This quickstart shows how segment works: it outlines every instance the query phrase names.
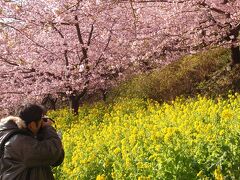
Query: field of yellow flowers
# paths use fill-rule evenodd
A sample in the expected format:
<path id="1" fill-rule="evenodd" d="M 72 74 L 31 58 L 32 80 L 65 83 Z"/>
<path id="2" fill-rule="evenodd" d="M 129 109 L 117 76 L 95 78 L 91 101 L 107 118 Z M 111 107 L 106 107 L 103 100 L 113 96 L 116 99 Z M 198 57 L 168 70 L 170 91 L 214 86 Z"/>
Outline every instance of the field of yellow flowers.
<path id="1" fill-rule="evenodd" d="M 215 99 L 210 99 L 200 96 L 193 99 L 187 99 L 179 98 L 172 102 L 160 104 L 151 100 L 133 99 L 120 99 L 112 104 L 97 103 L 91 106 L 86 105 L 80 108 L 78 116 L 73 116 L 68 109 L 50 112 L 50 116 L 56 120 L 58 130 L 62 131 L 65 151 L 65 159 L 63 165 L 54 170 L 57 179 L 96 179 L 100 180 L 109 179 L 127 179 L 131 180 L 160 179 L 176 179 L 180 180 L 201 179 L 238 179 L 240 176 L 240 94 L 233 94 L 224 99 L 220 97 Z"/>

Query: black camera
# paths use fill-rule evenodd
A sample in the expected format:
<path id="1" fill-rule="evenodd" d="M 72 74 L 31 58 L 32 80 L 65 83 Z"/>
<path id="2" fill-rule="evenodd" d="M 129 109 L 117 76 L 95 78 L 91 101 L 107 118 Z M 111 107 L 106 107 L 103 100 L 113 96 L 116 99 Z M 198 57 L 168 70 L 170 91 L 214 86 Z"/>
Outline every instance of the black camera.
<path id="1" fill-rule="evenodd" d="M 43 118 L 42 116 L 42 120 L 45 122 L 47 122 L 49 120 L 53 122 L 54 124 L 55 122 L 55 121 L 49 117 L 48 116 L 44 116 Z"/>

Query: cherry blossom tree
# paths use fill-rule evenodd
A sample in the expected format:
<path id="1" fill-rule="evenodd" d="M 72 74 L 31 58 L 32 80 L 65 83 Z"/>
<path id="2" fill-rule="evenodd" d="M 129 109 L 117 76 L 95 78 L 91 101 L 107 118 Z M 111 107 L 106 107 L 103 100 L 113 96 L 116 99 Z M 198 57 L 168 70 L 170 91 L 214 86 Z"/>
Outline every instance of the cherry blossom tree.
<path id="1" fill-rule="evenodd" d="M 47 97 L 55 98 L 66 97 L 70 100 L 72 107 L 76 113 L 81 99 L 85 94 L 92 94 L 98 91 L 105 91 L 116 84 L 120 80 L 124 79 L 128 73 L 137 73 L 151 69 L 153 65 L 157 67 L 167 64 L 185 54 L 197 52 L 210 47 L 219 46 L 231 47 L 233 63 L 239 63 L 239 43 L 238 34 L 240 26 L 240 6 L 238 0 L 128 0 L 117 0 L 113 1 L 91 0 L 86 1 L 80 0 L 22 0 L 14 1 L 6 0 L 0 2 L 0 83 L 1 103 L 2 107 L 12 106 L 24 100 L 35 99 L 39 101 Z"/>
<path id="2" fill-rule="evenodd" d="M 7 30 L 2 33 L 2 41 L 7 41 L 2 46 L 1 63 L 2 83 L 2 94 L 6 95 L 5 99 L 8 99 L 14 95 L 21 97 L 40 97 L 51 94 L 65 94 L 70 99 L 73 110 L 77 111 L 81 97 L 87 93 L 92 93 L 98 89 L 108 88 L 114 84 L 118 78 L 121 78 L 122 72 L 130 66 L 127 58 L 130 54 L 126 40 L 122 37 L 129 37 L 128 42 L 131 43 L 132 29 L 131 17 L 123 13 L 128 11 L 127 5 L 117 6 L 114 7 L 112 3 L 102 3 L 94 1 L 83 2 L 79 1 L 43 1 L 3 2 L 2 7 L 6 7 L 2 11 L 2 20 L 1 24 L 3 29 Z M 20 99 L 13 98 L 18 101 Z"/>
<path id="3" fill-rule="evenodd" d="M 237 0 L 174 0 L 176 1 L 168 0 L 137 0 L 132 2 L 132 9 L 135 15 L 139 32 L 142 32 L 143 36 L 148 38 L 154 47 L 152 48 L 157 54 L 173 58 L 178 57 L 177 55 L 189 53 L 194 53 L 198 51 L 212 47 L 222 46 L 231 48 L 232 54 L 232 64 L 240 63 L 239 48 L 239 44 L 240 16 L 240 2 Z M 126 3 L 126 1 L 121 1 L 122 3 Z M 149 20 L 145 17 L 151 18 Z"/>

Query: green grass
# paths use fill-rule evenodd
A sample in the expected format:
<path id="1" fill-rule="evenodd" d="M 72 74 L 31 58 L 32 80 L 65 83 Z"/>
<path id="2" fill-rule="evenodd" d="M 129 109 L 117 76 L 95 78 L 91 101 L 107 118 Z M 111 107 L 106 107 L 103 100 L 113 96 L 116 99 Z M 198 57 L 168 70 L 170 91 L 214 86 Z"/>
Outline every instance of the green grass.
<path id="1" fill-rule="evenodd" d="M 165 101 L 173 100 L 178 96 L 187 96 L 196 94 L 202 92 L 198 91 L 202 89 L 198 86 L 200 82 L 205 82 L 212 78 L 212 74 L 221 69 L 225 67 L 230 61 L 230 51 L 222 48 L 218 48 L 202 52 L 198 54 L 194 55 L 185 56 L 185 57 L 166 66 L 161 69 L 159 69 L 147 74 L 142 74 L 124 82 L 119 86 L 111 91 L 108 96 L 108 99 L 111 100 L 117 97 L 128 97 L 135 98 L 133 97 L 148 98 L 153 99 L 160 102 Z"/>

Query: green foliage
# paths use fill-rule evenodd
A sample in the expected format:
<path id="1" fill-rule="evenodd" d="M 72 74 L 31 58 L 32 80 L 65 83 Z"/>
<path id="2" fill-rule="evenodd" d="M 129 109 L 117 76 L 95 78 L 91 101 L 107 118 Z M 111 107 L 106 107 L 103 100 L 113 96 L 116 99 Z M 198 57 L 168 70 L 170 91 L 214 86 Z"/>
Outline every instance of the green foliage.
<path id="1" fill-rule="evenodd" d="M 203 94 L 213 97 L 215 97 L 219 95 L 225 96 L 227 95 L 229 91 L 233 91 L 238 92 L 240 91 L 240 65 L 238 64 L 237 63 L 234 67 L 230 68 L 230 66 L 227 66 L 220 69 L 213 73 L 210 78 L 199 83 L 197 87 L 198 92 L 202 92 L 200 93 Z"/>
<path id="2" fill-rule="evenodd" d="M 181 95 L 186 96 L 191 95 L 197 92 L 197 85 L 204 80 L 209 79 L 212 73 L 225 66 L 230 60 L 230 53 L 227 49 L 219 48 L 202 52 L 196 55 L 191 55 L 187 56 L 164 67 L 149 74 L 143 74 L 133 78 L 130 80 L 123 83 L 109 94 L 109 100 L 113 99 L 116 97 L 133 97 L 148 98 L 156 100 L 160 102 L 172 100 Z"/>
<path id="3" fill-rule="evenodd" d="M 97 103 L 91 106 L 87 105 L 79 109 L 79 116 L 71 119 L 71 126 L 68 125 L 69 121 L 68 117 L 72 117 L 67 110 L 61 110 L 51 113 L 57 120 L 57 126 L 65 128 L 63 132 L 63 143 L 66 154 L 64 164 L 54 171 L 59 179 L 134 179 L 215 179 L 236 179 L 240 177 L 239 167 L 240 149 L 239 131 L 240 125 L 240 94 L 231 95 L 231 93 L 226 100 L 220 97 L 216 99 L 209 99 L 205 97 L 199 96 L 193 99 L 178 98 L 173 102 L 160 104 L 152 100 L 146 100 L 135 98 L 131 99 L 123 98 L 118 99 L 112 104 Z"/>

